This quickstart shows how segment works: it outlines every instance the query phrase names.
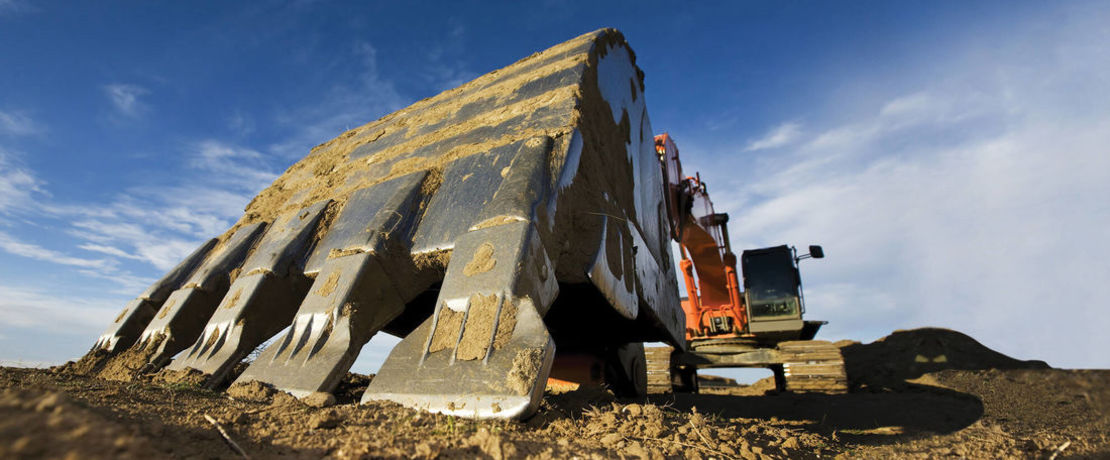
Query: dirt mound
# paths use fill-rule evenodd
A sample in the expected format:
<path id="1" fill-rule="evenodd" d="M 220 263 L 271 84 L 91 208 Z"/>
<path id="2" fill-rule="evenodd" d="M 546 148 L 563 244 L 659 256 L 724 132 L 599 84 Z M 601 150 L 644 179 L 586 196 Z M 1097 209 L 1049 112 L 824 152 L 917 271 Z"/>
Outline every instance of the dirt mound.
<path id="1" fill-rule="evenodd" d="M 699 374 L 698 377 L 699 387 L 730 387 L 739 385 L 735 379 L 720 376 Z"/>
<path id="2" fill-rule="evenodd" d="M 885 387 L 904 385 L 905 380 L 919 377 L 926 373 L 950 369 L 965 370 L 1008 369 L 1049 369 L 1044 361 L 1024 361 L 1015 359 L 990 349 L 969 336 L 956 331 L 939 328 L 921 328 L 909 330 L 899 330 L 872 343 L 864 345 L 857 342 L 838 342 L 844 357 L 850 383 L 855 389 L 862 386 Z"/>
<path id="3" fill-rule="evenodd" d="M 96 375 L 103 379 L 121 381 L 128 381 L 135 378 L 143 373 L 145 368 L 149 368 L 150 359 L 157 351 L 165 336 L 161 335 L 157 335 L 144 343 L 131 347 L 116 355 L 110 357 L 93 367 L 99 369 Z M 82 358 L 80 362 L 86 359 Z"/>
<path id="4" fill-rule="evenodd" d="M 706 381 L 702 379 L 706 376 L 699 375 L 699 393 L 706 394 L 714 394 L 744 396 L 758 396 L 775 394 L 777 391 L 773 377 L 767 377 L 756 381 L 747 385 L 735 383 L 726 385 L 722 385 L 717 382 L 711 382 L 707 386 Z"/>
<path id="5" fill-rule="evenodd" d="M 0 458 L 152 458 L 157 456 L 157 452 L 146 439 L 135 436 L 132 430 L 83 407 L 61 392 L 7 388 L 0 393 Z"/>
<path id="6" fill-rule="evenodd" d="M 76 362 L 72 361 L 66 363 L 58 367 L 58 370 L 73 373 L 80 375 L 94 375 L 101 370 L 111 356 L 107 351 L 100 349 L 96 349 L 89 352 Z"/>

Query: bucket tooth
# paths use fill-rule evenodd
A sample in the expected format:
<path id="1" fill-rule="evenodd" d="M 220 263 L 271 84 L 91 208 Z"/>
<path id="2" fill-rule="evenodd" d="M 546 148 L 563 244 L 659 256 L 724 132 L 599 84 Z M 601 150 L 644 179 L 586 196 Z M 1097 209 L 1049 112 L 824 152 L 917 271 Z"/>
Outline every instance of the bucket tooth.
<path id="1" fill-rule="evenodd" d="M 137 340 L 171 293 L 182 285 L 186 278 L 190 276 L 208 253 L 216 244 L 218 240 L 213 238 L 200 246 L 173 269 L 152 285 L 141 295 L 127 304 L 123 310 L 109 327 L 98 339 L 89 354 L 101 351 L 114 354 L 131 346 Z"/>
<path id="2" fill-rule="evenodd" d="M 282 216 L 270 227 L 241 269 L 241 274 L 233 283 L 196 342 L 166 368 L 173 370 L 195 369 L 209 375 L 206 386 L 213 387 L 222 383 L 231 369 L 256 347 L 288 325 L 309 288 L 310 282 L 297 263 L 304 260 L 311 242 L 310 238 L 330 202 L 330 200 Z"/>
<path id="3" fill-rule="evenodd" d="M 541 319 L 559 291 L 553 268 L 531 222 L 512 222 L 473 231 L 459 236 L 440 291 L 434 314 L 394 348 L 364 394 L 363 401 L 384 400 L 394 401 L 410 407 L 458 416 L 481 418 L 523 418 L 535 412 L 541 399 L 556 347 Z"/>
<path id="4" fill-rule="evenodd" d="M 181 288 L 172 293 L 144 331 L 134 347 L 149 354 L 148 362 L 152 371 L 165 366 L 174 355 L 188 347 L 204 329 L 205 325 L 229 287 L 229 273 L 240 265 L 265 226 L 262 222 L 240 228 L 229 238 L 224 246 L 214 249 L 200 267 Z"/>
<path id="5" fill-rule="evenodd" d="M 406 300 L 396 286 L 412 282 L 410 274 L 396 267 L 398 258 L 409 259 L 408 250 L 398 243 L 409 241 L 420 201 L 422 185 L 428 173 L 422 172 L 401 177 L 355 192 L 308 261 L 307 270 L 317 272 L 316 278 L 296 313 L 288 332 L 265 349 L 235 382 L 261 381 L 298 396 L 332 391 L 356 359 L 362 347 L 377 332 L 403 311 Z"/>

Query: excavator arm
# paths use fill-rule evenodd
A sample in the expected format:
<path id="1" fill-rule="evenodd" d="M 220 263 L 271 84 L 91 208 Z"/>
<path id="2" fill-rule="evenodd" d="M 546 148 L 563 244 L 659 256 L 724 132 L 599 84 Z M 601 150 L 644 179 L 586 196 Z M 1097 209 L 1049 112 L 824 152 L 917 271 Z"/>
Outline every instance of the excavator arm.
<path id="1" fill-rule="evenodd" d="M 673 239 L 678 242 L 681 254 L 680 267 L 685 282 L 687 298 L 683 301 L 686 318 L 687 339 L 690 340 L 707 335 L 722 336 L 739 336 L 747 331 L 747 317 L 736 270 L 736 256 L 732 253 L 727 230 L 728 214 L 715 212 L 707 187 L 698 174 L 684 177 L 678 149 L 671 136 L 666 133 L 655 136 L 655 146 L 667 181 L 666 194 Z"/>

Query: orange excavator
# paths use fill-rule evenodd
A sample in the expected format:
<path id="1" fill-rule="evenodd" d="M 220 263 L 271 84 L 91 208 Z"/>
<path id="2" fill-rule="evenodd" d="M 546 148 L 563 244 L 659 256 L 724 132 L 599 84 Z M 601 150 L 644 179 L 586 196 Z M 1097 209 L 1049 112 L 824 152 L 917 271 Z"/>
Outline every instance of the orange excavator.
<path id="1" fill-rule="evenodd" d="M 825 257 L 821 246 L 809 246 L 809 253 L 799 256 L 795 248 L 786 245 L 743 251 L 740 258 L 743 285 L 737 271 L 737 257 L 732 251 L 727 228 L 728 214 L 715 212 L 705 183 L 698 174 L 688 178 L 683 175 L 678 149 L 670 135 L 665 133 L 655 137 L 655 146 L 667 185 L 665 199 L 671 221 L 672 238 L 679 243 L 681 253 L 679 265 L 685 282 L 685 298 L 680 301 L 685 317 L 686 349 L 663 347 L 646 349 L 649 389 L 656 391 L 697 391 L 697 370 L 703 368 L 736 367 L 764 367 L 773 370 L 777 389 L 781 391 L 838 393 L 848 390 L 843 360 L 839 349 L 828 342 L 811 340 L 825 322 L 802 320 L 805 310 L 801 279 L 797 264 L 803 259 Z"/>
<path id="2" fill-rule="evenodd" d="M 804 321 L 797 261 L 820 251 L 799 257 L 787 246 L 742 252 L 740 277 L 728 240 L 725 215 L 714 212 L 702 181 L 682 175 L 677 149 L 667 135 L 654 139 L 644 96 L 644 75 L 622 33 L 608 28 L 582 35 L 345 133 L 315 148 L 258 194 L 231 229 L 203 244 L 120 310 L 74 369 L 74 373 L 128 380 L 159 371 L 167 381 L 191 381 L 199 374 L 208 389 L 259 383 L 302 397 L 335 390 L 367 342 L 379 332 L 401 337 L 363 394 L 363 401 L 391 401 L 418 409 L 464 417 L 522 419 L 539 409 L 548 376 L 575 382 L 602 380 L 619 394 L 640 395 L 649 390 L 648 368 L 660 367 L 666 389 L 696 390 L 696 370 L 704 367 L 767 366 L 777 370 L 784 389 L 823 388 L 844 382 L 840 353 L 827 342 L 810 341 L 820 323 Z M 681 242 L 688 298 L 683 304 L 670 241 Z M 665 342 L 675 350 L 652 351 L 650 367 L 643 343 Z"/>

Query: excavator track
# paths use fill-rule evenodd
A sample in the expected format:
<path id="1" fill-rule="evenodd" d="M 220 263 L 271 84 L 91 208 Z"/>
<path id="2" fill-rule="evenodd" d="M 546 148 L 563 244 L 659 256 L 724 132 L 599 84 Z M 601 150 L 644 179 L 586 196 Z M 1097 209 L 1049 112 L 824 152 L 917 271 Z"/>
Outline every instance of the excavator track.
<path id="1" fill-rule="evenodd" d="M 779 343 L 776 348 L 781 359 L 786 391 L 793 392 L 838 394 L 848 392 L 848 385 L 843 356 L 837 347 L 826 341 L 792 341 Z"/>
<path id="2" fill-rule="evenodd" d="M 649 394 L 660 394 L 673 392 L 672 385 L 670 365 L 673 348 L 668 346 L 661 347 L 645 347 L 645 353 L 647 373 L 647 390 Z"/>
<path id="3" fill-rule="evenodd" d="M 727 351 L 728 341 L 712 344 L 703 344 L 695 350 L 681 353 L 676 358 L 672 347 L 646 347 L 645 352 L 647 366 L 648 392 L 653 394 L 668 393 L 675 391 L 697 392 L 696 378 L 690 374 L 697 368 L 734 367 L 769 367 L 776 375 L 776 388 L 780 391 L 796 393 L 812 393 L 841 394 L 849 391 L 844 362 L 840 349 L 826 341 L 795 341 L 781 342 L 774 348 L 750 348 L 734 347 L 734 351 Z"/>

